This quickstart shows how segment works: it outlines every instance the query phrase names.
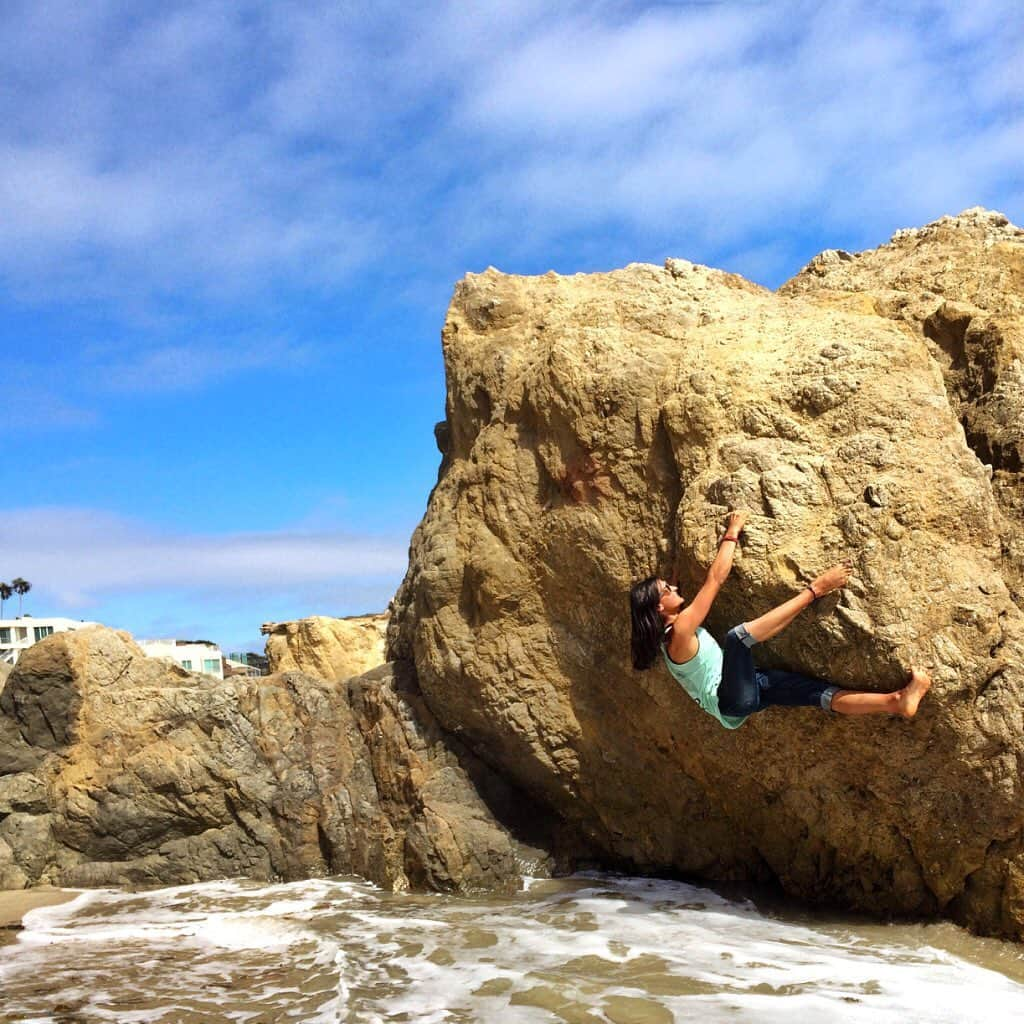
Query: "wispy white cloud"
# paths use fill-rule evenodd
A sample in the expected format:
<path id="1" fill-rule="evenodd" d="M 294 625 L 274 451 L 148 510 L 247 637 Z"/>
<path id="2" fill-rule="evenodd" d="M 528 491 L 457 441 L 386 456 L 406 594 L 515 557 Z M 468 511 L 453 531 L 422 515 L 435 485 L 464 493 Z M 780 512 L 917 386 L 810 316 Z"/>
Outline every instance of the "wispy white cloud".
<path id="1" fill-rule="evenodd" d="M 169 392 L 196 389 L 250 371 L 270 368 L 282 374 L 309 367 L 322 356 L 320 346 L 310 342 L 294 342 L 282 339 L 241 339 L 227 344 L 222 340 L 211 342 L 193 340 L 153 347 L 135 347 L 104 345 L 89 346 L 83 353 L 83 366 L 97 390 L 117 392 Z"/>
<path id="2" fill-rule="evenodd" d="M 0 571 L 30 579 L 41 595 L 65 610 L 85 610 L 111 594 L 190 592 L 232 596 L 238 606 L 253 602 L 253 592 L 300 591 L 323 594 L 326 588 L 378 585 L 385 579 L 394 589 L 406 569 L 408 548 L 406 538 L 360 536 L 338 530 L 325 531 L 293 530 L 207 534 L 160 530 L 146 524 L 91 508 L 10 508 L 0 512 L 4 527 L 6 566 Z"/>
<path id="3" fill-rule="evenodd" d="M 803 4 L 519 3 L 354 6 L 314 0 L 299 7 L 210 0 L 140 8 L 117 0 L 88 5 L 52 0 L 10 5 L 0 46 L 9 84 L 0 101 L 0 268 L 21 294 L 165 294 L 186 287 L 219 300 L 269 287 L 334 288 L 369 270 L 406 279 L 543 251 L 569 232 L 625 233 L 641 256 L 675 236 L 705 257 L 736 248 L 747 231 L 853 231 L 872 241 L 898 223 L 1014 196 L 1024 139 L 1011 120 L 1020 113 L 1022 23 L 1012 3 Z"/>
<path id="4" fill-rule="evenodd" d="M 539 210 L 549 233 L 607 219 L 650 237 L 659 220 L 673 224 L 677 233 L 713 250 L 733 246 L 743 235 L 773 226 L 782 233 L 861 230 L 867 240 L 907 219 L 928 219 L 1010 191 L 1006 188 L 1024 151 L 1024 135 L 1006 130 L 1022 97 L 1018 84 L 1007 76 L 987 81 L 983 102 L 966 88 L 984 68 L 1012 66 L 1022 37 L 1021 19 L 1011 19 L 1014 44 L 999 34 L 979 35 L 977 22 L 967 25 L 947 19 L 940 4 L 886 10 L 875 5 L 844 4 L 821 8 L 723 5 L 697 14 L 685 8 L 658 15 L 658 41 L 630 50 L 627 31 L 611 26 L 590 30 L 597 42 L 556 22 L 510 59 L 517 76 L 500 67 L 479 90 L 482 129 L 494 140 L 507 133 L 511 163 L 496 163 L 486 176 L 488 196 L 503 196 L 522 217 Z M 597 81 L 585 94 L 598 101 L 610 96 L 608 117 L 581 104 L 573 83 Z M 537 51 L 549 57 L 544 68 L 530 58 Z M 646 83 L 639 98 L 631 92 L 631 82 Z M 636 116 L 620 116 L 630 101 Z M 999 132 L 996 146 L 986 123 Z M 656 85 L 646 80 L 654 67 Z"/>
<path id="5" fill-rule="evenodd" d="M 11 387 L 9 379 L 0 406 L 0 431 L 9 437 L 25 431 L 72 430 L 95 427 L 100 421 L 100 417 L 96 410 L 68 401 L 44 384 L 26 385 Z"/>
<path id="6" fill-rule="evenodd" d="M 508 44 L 500 61 L 479 65 L 472 89 L 467 89 L 455 116 L 483 132 L 513 133 L 533 148 L 542 140 L 562 147 L 618 140 L 642 147 L 659 134 L 660 120 L 700 106 L 715 78 L 741 70 L 768 23 L 763 11 L 748 6 L 725 4 L 674 10 L 662 4 L 627 12 L 610 12 L 607 6 L 548 20 L 518 45 Z M 705 132 L 717 127 L 711 123 L 702 127 Z"/>
<path id="7" fill-rule="evenodd" d="M 112 396 L 194 393 L 229 382 L 237 383 L 247 375 L 269 370 L 279 379 L 305 372 L 323 361 L 331 341 L 319 338 L 297 341 L 282 337 L 266 337 L 246 335 L 192 336 L 180 341 L 159 341 L 167 332 L 165 324 L 155 339 L 138 330 L 119 342 L 79 342 L 78 350 L 60 354 L 58 358 L 26 348 L 6 368 L 4 401 L 0 402 L 0 429 L 11 436 L 53 431 L 83 431 L 103 426 L 106 419 L 104 407 Z"/>

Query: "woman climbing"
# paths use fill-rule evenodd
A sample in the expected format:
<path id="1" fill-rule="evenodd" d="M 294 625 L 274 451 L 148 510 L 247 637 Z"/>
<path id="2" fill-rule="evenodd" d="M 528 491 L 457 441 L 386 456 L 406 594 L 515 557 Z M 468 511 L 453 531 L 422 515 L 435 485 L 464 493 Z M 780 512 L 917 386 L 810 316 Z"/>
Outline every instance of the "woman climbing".
<path id="1" fill-rule="evenodd" d="M 634 669 L 649 670 L 660 651 L 671 674 L 698 704 L 727 728 L 737 728 L 752 714 L 771 706 L 813 706 L 848 715 L 887 714 L 911 718 L 932 682 L 927 674 L 915 668 L 905 687 L 891 694 L 847 690 L 820 679 L 785 670 L 755 668 L 750 647 L 779 633 L 804 609 L 827 594 L 848 584 L 853 564 L 846 560 L 817 577 L 797 595 L 759 617 L 729 629 L 723 650 L 702 625 L 731 568 L 735 548 L 747 518 L 744 512 L 729 512 L 727 526 L 705 582 L 688 606 L 674 587 L 656 576 L 643 580 L 631 588 L 632 652 Z"/>

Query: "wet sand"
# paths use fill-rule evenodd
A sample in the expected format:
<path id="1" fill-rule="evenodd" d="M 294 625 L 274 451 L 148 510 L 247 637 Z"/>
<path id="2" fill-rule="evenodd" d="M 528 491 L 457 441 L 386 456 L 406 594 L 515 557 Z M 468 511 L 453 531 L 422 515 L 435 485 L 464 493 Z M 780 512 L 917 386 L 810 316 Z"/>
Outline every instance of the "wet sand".
<path id="1" fill-rule="evenodd" d="M 22 927 L 22 917 L 29 911 L 38 907 L 55 905 L 70 901 L 78 895 L 78 891 L 50 888 L 21 890 L 0 890 L 0 945 L 13 941 L 13 933 Z"/>

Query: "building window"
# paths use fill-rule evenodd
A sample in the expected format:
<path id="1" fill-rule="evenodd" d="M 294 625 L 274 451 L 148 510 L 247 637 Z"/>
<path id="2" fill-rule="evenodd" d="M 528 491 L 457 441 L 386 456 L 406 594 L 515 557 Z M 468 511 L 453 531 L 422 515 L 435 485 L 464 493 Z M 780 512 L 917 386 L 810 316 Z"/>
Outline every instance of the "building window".
<path id="1" fill-rule="evenodd" d="M 0 628 L 0 644 L 8 645 L 11 644 L 11 629 L 9 628 Z"/>
<path id="2" fill-rule="evenodd" d="M 218 674 L 220 670 L 220 659 L 203 659 L 203 671 L 207 674 Z"/>
<path id="3" fill-rule="evenodd" d="M 185 670 L 191 671 L 193 667 L 191 660 L 187 659 L 181 661 L 181 665 Z"/>
<path id="4" fill-rule="evenodd" d="M 53 626 L 35 626 L 34 631 L 35 643 L 47 636 L 52 635 L 53 631 Z"/>

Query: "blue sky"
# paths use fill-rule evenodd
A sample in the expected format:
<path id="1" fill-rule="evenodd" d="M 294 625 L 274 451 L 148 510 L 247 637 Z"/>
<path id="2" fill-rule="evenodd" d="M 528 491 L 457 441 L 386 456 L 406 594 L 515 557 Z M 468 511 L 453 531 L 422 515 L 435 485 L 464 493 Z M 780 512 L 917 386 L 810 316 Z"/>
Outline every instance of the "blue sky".
<path id="1" fill-rule="evenodd" d="M 230 648 L 259 649 L 261 621 L 384 609 L 404 573 L 409 536 L 423 513 L 439 462 L 431 428 L 445 410 L 439 332 L 455 280 L 490 265 L 515 273 L 595 271 L 674 255 L 731 269 L 775 287 L 824 247 L 873 248 L 899 229 L 982 204 L 1024 221 L 1024 17 L 1015 3 L 519 3 L 166 2 L 6 2 L 0 5 L 0 325 L 4 367 L 0 423 L 0 580 L 22 575 L 34 584 L 25 611 L 99 620 L 142 636 L 206 636 Z"/>

